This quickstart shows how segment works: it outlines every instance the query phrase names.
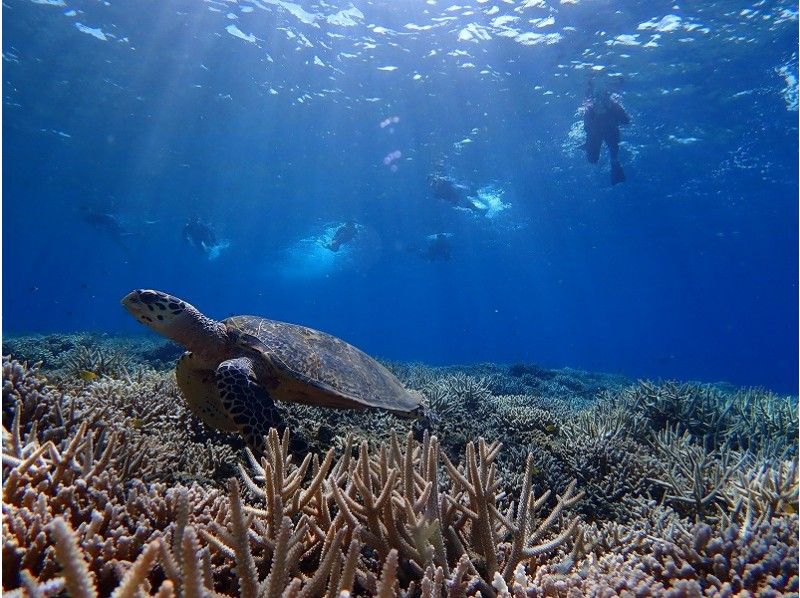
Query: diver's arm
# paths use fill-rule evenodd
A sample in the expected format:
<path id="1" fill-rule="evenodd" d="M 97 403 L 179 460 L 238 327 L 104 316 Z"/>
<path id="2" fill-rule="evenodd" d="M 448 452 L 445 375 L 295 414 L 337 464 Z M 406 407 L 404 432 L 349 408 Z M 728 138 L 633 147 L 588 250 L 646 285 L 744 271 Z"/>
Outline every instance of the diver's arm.
<path id="1" fill-rule="evenodd" d="M 618 124 L 623 125 L 627 125 L 631 122 L 629 116 L 621 105 L 615 102 L 613 104 L 615 113 L 617 118 Z"/>

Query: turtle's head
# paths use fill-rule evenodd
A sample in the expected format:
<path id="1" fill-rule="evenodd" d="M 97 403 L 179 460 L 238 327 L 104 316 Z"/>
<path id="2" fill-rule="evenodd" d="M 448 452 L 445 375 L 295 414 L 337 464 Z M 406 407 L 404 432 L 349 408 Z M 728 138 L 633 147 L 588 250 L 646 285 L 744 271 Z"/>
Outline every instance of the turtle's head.
<path id="1" fill-rule="evenodd" d="M 158 333 L 194 351 L 201 347 L 212 348 L 221 324 L 205 316 L 190 304 L 176 297 L 160 291 L 140 289 L 127 294 L 122 300 L 122 305 L 138 321 Z"/>

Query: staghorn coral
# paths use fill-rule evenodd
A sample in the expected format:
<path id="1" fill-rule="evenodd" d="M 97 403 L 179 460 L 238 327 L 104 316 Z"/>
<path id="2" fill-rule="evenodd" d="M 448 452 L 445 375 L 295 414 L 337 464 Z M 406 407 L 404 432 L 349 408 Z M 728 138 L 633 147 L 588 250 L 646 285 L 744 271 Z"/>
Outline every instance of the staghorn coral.
<path id="1" fill-rule="evenodd" d="M 613 398 L 623 408 L 642 415 L 650 427 L 657 431 L 676 426 L 689 433 L 693 440 L 703 443 L 709 451 L 725 446 L 732 449 L 745 450 L 767 457 L 778 457 L 798 454 L 798 440 L 797 433 L 798 407 L 796 401 L 780 397 L 768 392 L 755 389 L 727 392 L 711 385 L 679 384 L 672 382 L 657 384 L 641 381 L 638 385 L 625 389 Z"/>
<path id="2" fill-rule="evenodd" d="M 570 408 L 579 409 L 592 402 L 597 395 L 604 391 L 618 391 L 630 385 L 630 380 L 622 376 L 581 371 L 569 368 L 557 369 L 546 369 L 533 364 L 515 364 L 508 366 L 487 363 L 465 366 L 432 367 L 421 364 L 405 364 L 390 362 L 384 364 L 410 388 L 422 390 L 450 376 L 463 377 L 470 377 L 477 380 L 483 379 L 490 393 L 494 395 L 527 395 L 554 399 L 562 406 L 569 405 Z"/>
<path id="3" fill-rule="evenodd" d="M 698 521 L 712 520 L 724 513 L 725 498 L 723 492 L 726 485 L 744 463 L 745 457 L 729 450 L 719 450 L 709 451 L 703 445 L 694 443 L 688 431 L 678 433 L 677 428 L 669 428 L 653 434 L 652 442 L 654 447 L 662 456 L 661 470 L 652 482 L 662 487 L 665 492 L 663 499 L 682 515 Z"/>
<path id="4" fill-rule="evenodd" d="M 487 379 L 483 378 L 479 378 L 459 373 L 445 377 L 438 381 L 437 385 L 444 388 L 446 395 L 470 409 L 474 408 L 481 403 L 487 400 L 491 395 L 491 391 Z"/>
<path id="5" fill-rule="evenodd" d="M 41 363 L 50 370 L 56 370 L 64 365 L 64 357 L 78 346 L 90 346 L 96 344 L 100 339 L 99 335 L 94 335 L 90 333 L 79 333 L 77 334 L 21 335 L 4 335 L 2 346 L 4 355 L 11 355 L 18 360 L 33 363 Z"/>
<path id="6" fill-rule="evenodd" d="M 779 457 L 797 457 L 798 449 L 797 423 L 798 419 L 798 403 L 794 398 L 780 397 L 767 391 L 753 389 L 737 390 L 731 398 L 733 419 L 727 435 L 733 445 L 741 450 L 746 450 L 766 456 Z"/>
<path id="7" fill-rule="evenodd" d="M 374 455 L 370 455 L 366 442 L 361 443 L 356 460 L 348 449 L 333 468 L 331 450 L 321 462 L 314 458 L 310 486 L 303 489 L 300 483 L 313 461 L 309 454 L 298 467 L 290 464 L 288 433 L 280 442 L 274 429 L 269 436 L 267 454 L 258 466 L 250 454 L 253 477 L 242 467 L 242 477 L 253 495 L 263 501 L 266 508 L 244 508 L 248 513 L 262 516 L 261 536 L 274 544 L 279 523 L 287 518 L 312 516 L 308 524 L 317 541 L 330 542 L 339 529 L 347 528 L 350 537 L 358 537 L 383 560 L 395 549 L 401 561 L 400 579 L 419 579 L 428 565 L 440 566 L 446 575 L 464 558 L 477 585 L 489 592 L 495 572 L 508 579 L 522 560 L 551 552 L 571 537 L 577 523 L 574 519 L 561 533 L 551 537 L 551 529 L 562 513 L 580 498 L 572 485 L 557 501 L 547 517 L 537 518 L 549 498 L 549 492 L 535 499 L 530 486 L 531 470 L 530 461 L 516 512 L 501 513 L 494 461 L 501 445 L 488 446 L 482 439 L 476 448 L 468 443 L 465 465 L 461 470 L 441 453 L 435 436 L 425 436 L 422 444 L 416 444 L 410 432 L 402 449 L 395 436 Z M 439 462 L 441 458 L 449 477 L 451 491 L 440 491 Z M 500 546 L 506 537 L 509 551 Z"/>
<path id="8" fill-rule="evenodd" d="M 669 382 L 657 385 L 646 382 L 641 382 L 636 386 L 623 391 L 622 402 L 635 412 L 642 413 L 648 420 L 651 426 L 657 431 L 678 425 L 694 439 L 711 442 L 706 447 L 712 449 L 722 443 L 725 430 L 730 427 L 732 419 L 731 403 L 711 386 L 702 386 Z"/>
<path id="9" fill-rule="evenodd" d="M 765 462 L 759 465 L 751 464 L 746 471 L 739 471 L 722 491 L 728 503 L 731 515 L 725 518 L 739 519 L 745 532 L 753 526 L 757 526 L 777 516 L 797 515 L 798 511 L 798 493 L 800 486 L 798 479 L 798 462 L 796 458 L 775 462 Z"/>
<path id="10" fill-rule="evenodd" d="M 609 440 L 602 437 L 583 436 L 576 438 L 574 443 L 564 446 L 558 453 L 562 466 L 555 470 L 574 475 L 586 495 L 577 510 L 590 520 L 609 520 L 623 522 L 627 520 L 628 512 L 624 500 L 629 497 L 653 496 L 656 485 L 652 480 L 657 470 L 657 462 L 646 453 L 642 453 L 642 446 L 628 438 L 621 438 Z M 558 489 L 563 485 L 563 479 L 554 478 L 551 473 L 545 482 Z"/>
<path id="11" fill-rule="evenodd" d="M 8 431 L 20 429 L 12 438 L 32 430 L 43 440 L 59 442 L 86 420 L 100 439 L 113 436 L 117 445 L 112 460 L 122 479 L 138 478 L 144 480 L 175 481 L 210 480 L 235 471 L 235 454 L 241 446 L 241 440 L 236 436 L 207 429 L 190 413 L 179 394 L 173 372 L 163 373 L 140 370 L 119 379 L 104 377 L 88 383 L 76 379 L 60 380 L 58 391 L 43 378 L 37 366 L 30 368 L 4 357 L 4 425 Z M 14 410 L 20 408 L 20 415 L 14 423 Z"/>
<path id="12" fill-rule="evenodd" d="M 459 369 L 396 366 L 420 387 L 441 388 L 438 420 L 416 441 L 406 420 L 366 413 L 285 407 L 292 431 L 312 448 L 301 453 L 291 435 L 269 434 L 266 453 L 258 460 L 233 439 L 203 429 L 184 406 L 171 375 L 142 366 L 143 345 L 133 351 L 134 369 L 88 382 L 4 358 L 3 425 L 3 588 L 11 595 L 91 595 L 234 596 L 258 594 L 296 596 L 521 596 L 778 594 L 797 592 L 797 466 L 786 430 L 796 425 L 796 409 L 778 396 L 710 388 L 707 397 L 731 397 L 729 411 L 706 437 L 692 436 L 689 425 L 659 425 L 646 405 L 636 411 L 619 387 L 582 374 L 522 367 L 515 370 L 488 364 Z M 96 337 L 103 348 L 118 341 Z"/>
<path id="13" fill-rule="evenodd" d="M 552 436 L 558 434 L 560 428 L 564 421 L 556 409 L 548 402 L 536 397 L 525 395 L 490 396 L 485 402 L 488 428 L 500 430 L 512 430 L 514 437 L 527 444 L 526 440 L 538 440 L 542 434 Z"/>
<path id="14" fill-rule="evenodd" d="M 374 410 L 361 411 L 337 410 L 296 403 L 279 403 L 277 406 L 285 422 L 292 430 L 293 452 L 305 453 L 309 450 L 325 451 L 332 446 L 341 450 L 344 446 L 348 435 L 352 435 L 358 444 L 363 440 L 373 444 L 388 441 L 393 431 L 406 432 L 412 428 L 413 421 L 395 415 L 389 412 Z"/>
<path id="15" fill-rule="evenodd" d="M 161 370 L 172 368 L 184 350 L 173 343 L 154 338 L 135 336 L 128 337 L 114 336 L 102 333 L 72 333 L 67 334 L 33 335 L 5 335 L 3 339 L 3 355 L 12 355 L 16 360 L 32 363 L 42 363 L 52 377 L 72 378 L 81 370 L 91 371 L 99 375 L 120 376 L 129 370 L 145 367 Z"/>
<path id="16" fill-rule="evenodd" d="M 79 412 L 86 413 L 102 412 L 106 427 L 120 436 L 120 449 L 114 460 L 123 478 L 137 477 L 143 480 L 176 481 L 187 482 L 203 479 L 209 480 L 231 475 L 235 470 L 235 456 L 241 446 L 241 440 L 235 435 L 209 429 L 200 424 L 184 403 L 177 386 L 173 372 L 164 373 L 140 370 L 121 379 L 103 378 L 78 390 L 76 401 L 80 406 Z"/>
<path id="17" fill-rule="evenodd" d="M 91 585 L 105 593 L 119 581 L 123 574 L 114 563 L 134 562 L 143 546 L 172 524 L 176 508 L 175 491 L 160 485 L 148 486 L 136 479 L 127 492 L 111 462 L 115 444 L 113 435 L 103 442 L 85 420 L 73 435 L 57 444 L 51 440 L 41 443 L 35 438 L 26 437 L 21 440 L 17 454 L 4 460 L 3 513 L 3 583 L 5 588 L 13 588 L 20 582 L 19 575 L 23 569 L 40 582 L 50 580 L 63 562 L 48 536 L 55 517 L 59 516 L 75 533 L 76 542 L 93 577 Z M 195 486 L 190 492 L 201 497 L 196 503 L 203 509 L 195 515 L 198 521 L 209 521 L 219 504 L 214 494 Z M 15 451 L 14 446 L 5 445 L 4 452 Z"/>
<path id="18" fill-rule="evenodd" d="M 570 479 L 576 479 L 584 495 L 577 508 L 588 520 L 627 522 L 630 511 L 626 504 L 627 498 L 658 496 L 662 493 L 652 479 L 660 469 L 659 457 L 652 448 L 637 441 L 638 430 L 635 423 L 638 418 L 606 401 L 599 401 L 590 408 L 564 420 L 557 420 L 548 435 L 542 434 L 531 438 L 536 470 L 535 484 L 540 488 L 562 491 Z"/>
<path id="19" fill-rule="evenodd" d="M 138 481 L 124 494 L 111 460 L 113 440 L 95 449 L 87 421 L 73 435 L 57 446 L 52 441 L 23 443 L 20 456 L 6 475 L 4 491 L 4 587 L 12 589 L 29 578 L 14 576 L 24 570 L 37 585 L 51 582 L 65 564 L 62 551 L 52 545 L 47 531 L 58 525 L 74 570 L 64 576 L 68 588 L 78 578 L 82 595 L 108 594 L 118 583 L 133 584 L 124 577 L 142 559 L 137 585 L 147 578 L 152 587 L 162 587 L 164 578 L 181 594 L 191 587 L 229 591 L 236 582 L 239 596 L 278 595 L 291 586 L 301 595 L 316 596 L 327 586 L 335 595 L 355 585 L 381 595 L 393 595 L 395 586 L 421 580 L 426 565 L 435 564 L 447 572 L 465 561 L 471 578 L 469 585 L 492 595 L 491 582 L 502 566 L 502 578 L 509 578 L 522 560 L 548 552 L 568 540 L 578 522 L 574 520 L 559 535 L 548 537 L 561 512 L 576 500 L 571 488 L 540 521 L 535 516 L 549 498 L 523 494 L 516 512 L 502 515 L 498 508 L 492 461 L 500 446 L 480 443 L 476 454 L 470 444 L 463 471 L 444 458 L 455 488 L 452 494 L 438 492 L 438 442 L 431 436 L 420 446 L 408 434 L 404 451 L 395 440 L 372 457 L 363 442 L 356 460 L 348 450 L 333 467 L 333 450 L 322 459 L 309 454 L 298 466 L 291 462 L 288 432 L 281 442 L 273 429 L 268 440 L 268 451 L 252 478 L 241 468 L 247 486 L 268 508 L 247 507 L 241 499 L 238 483 L 230 481 L 228 501 L 194 486 L 192 501 L 186 488 L 147 487 Z M 359 566 L 362 545 L 376 552 L 377 558 Z M 150 572 L 151 552 L 158 550 L 160 564 Z M 498 542 L 508 534 L 509 552 Z M 377 582 L 375 575 L 381 562 L 385 571 Z M 488 529 L 476 510 L 491 519 Z M 59 513 L 65 525 L 54 522 Z M 200 505 L 189 506 L 198 496 Z"/>
<path id="20" fill-rule="evenodd" d="M 726 596 L 741 595 L 776 596 L 789 595 L 798 591 L 797 519 L 782 518 L 761 525 L 750 533 L 742 534 L 735 525 L 720 532 L 703 523 L 677 533 L 671 538 L 657 541 L 646 554 L 610 552 L 598 557 L 592 555 L 574 566 L 574 572 L 565 573 L 552 566 L 540 567 L 528 584 L 536 589 L 527 595 L 568 597 L 575 596 Z"/>
<path id="21" fill-rule="evenodd" d="M 33 426 L 41 424 L 44 431 L 58 427 L 61 417 L 59 411 L 60 405 L 57 392 L 47 385 L 47 381 L 41 373 L 41 362 L 30 366 L 26 363 L 22 363 L 3 355 L 3 388 L 2 393 L 3 425 L 6 430 L 16 429 L 15 438 L 21 433 L 28 434 Z M 16 424 L 12 423 L 16 416 Z"/>
<path id="22" fill-rule="evenodd" d="M 64 358 L 64 364 L 62 370 L 64 376 L 76 378 L 83 372 L 88 372 L 97 376 L 119 377 L 127 373 L 133 366 L 133 360 L 125 351 L 119 348 L 106 348 L 98 346 L 90 346 L 80 345 L 69 351 Z"/>

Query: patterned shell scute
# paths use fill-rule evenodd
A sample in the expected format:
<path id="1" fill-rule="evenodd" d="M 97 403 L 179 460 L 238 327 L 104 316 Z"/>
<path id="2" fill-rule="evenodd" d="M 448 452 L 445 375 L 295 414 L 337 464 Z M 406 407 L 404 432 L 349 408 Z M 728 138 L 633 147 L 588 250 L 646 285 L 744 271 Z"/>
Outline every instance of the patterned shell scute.
<path id="1" fill-rule="evenodd" d="M 417 394 L 406 390 L 386 368 L 357 348 L 331 335 L 306 327 L 253 316 L 235 316 L 222 321 L 227 327 L 255 337 L 262 345 L 256 348 L 286 379 L 307 386 L 306 399 L 275 396 L 284 400 L 299 400 L 314 404 L 343 407 L 375 407 L 402 412 L 410 412 L 418 406 L 420 398 Z M 334 401 L 330 401 L 330 395 L 335 395 Z"/>

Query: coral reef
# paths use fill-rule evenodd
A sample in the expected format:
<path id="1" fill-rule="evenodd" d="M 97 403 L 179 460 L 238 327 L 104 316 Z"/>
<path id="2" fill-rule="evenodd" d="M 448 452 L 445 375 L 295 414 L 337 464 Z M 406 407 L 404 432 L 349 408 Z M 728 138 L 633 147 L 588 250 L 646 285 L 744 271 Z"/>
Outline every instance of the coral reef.
<path id="1" fill-rule="evenodd" d="M 442 368 L 389 364 L 404 383 L 425 393 L 429 411 L 423 425 L 379 412 L 336 411 L 299 405 L 279 405 L 289 430 L 269 433 L 266 452 L 258 460 L 236 436 L 207 429 L 185 407 L 169 365 L 178 353 L 173 346 L 93 335 L 12 338 L 3 345 L 13 355 L 3 358 L 3 590 L 11 596 L 426 596 L 601 596 L 784 595 L 798 592 L 798 498 L 797 401 L 763 391 L 668 383 L 631 383 L 621 378 L 520 364 Z M 26 364 L 15 356 L 37 359 Z"/>
<path id="2" fill-rule="evenodd" d="M 93 372 L 99 377 L 103 375 L 116 376 L 143 367 L 159 370 L 171 369 L 183 352 L 182 348 L 171 342 L 156 338 L 135 336 L 131 337 L 112 336 L 104 333 L 75 333 L 67 334 L 33 335 L 28 336 L 8 335 L 3 336 L 2 351 L 3 355 L 12 355 L 20 362 L 26 361 L 31 364 L 40 363 L 47 369 L 51 378 L 59 377 L 74 378 L 79 371 Z"/>
<path id="3" fill-rule="evenodd" d="M 735 390 L 726 392 L 710 385 L 679 384 L 672 382 L 653 384 L 644 381 L 635 386 L 625 389 L 611 400 L 617 402 L 622 408 L 641 415 L 654 430 L 661 430 L 670 426 L 678 426 L 689 434 L 693 440 L 704 442 L 708 448 L 718 447 L 724 444 L 735 449 L 744 449 L 770 456 L 789 456 L 797 454 L 797 436 L 798 404 L 796 398 L 779 397 L 770 392 L 753 389 Z"/>

